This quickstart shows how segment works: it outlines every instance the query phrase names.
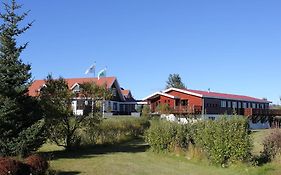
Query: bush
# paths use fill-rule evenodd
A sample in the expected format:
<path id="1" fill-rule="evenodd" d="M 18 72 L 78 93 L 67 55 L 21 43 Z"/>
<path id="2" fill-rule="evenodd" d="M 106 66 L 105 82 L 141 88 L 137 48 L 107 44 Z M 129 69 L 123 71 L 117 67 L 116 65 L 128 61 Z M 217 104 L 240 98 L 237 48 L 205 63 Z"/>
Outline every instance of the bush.
<path id="1" fill-rule="evenodd" d="M 179 149 L 181 150 L 185 150 L 188 148 L 188 144 L 192 141 L 192 138 L 190 132 L 190 125 L 182 125 L 175 123 L 170 122 L 161 120 L 153 120 L 150 127 L 146 132 L 145 135 L 145 139 L 147 143 L 149 143 L 150 146 L 152 151 L 157 152 L 161 152 L 174 151 Z"/>
<path id="2" fill-rule="evenodd" d="M 151 112 L 151 110 L 149 106 L 148 105 L 144 105 L 141 112 L 141 116 L 145 117 L 149 117 Z"/>
<path id="3" fill-rule="evenodd" d="M 29 166 L 17 160 L 15 160 L 7 157 L 5 158 L 0 158 L 0 175 L 30 175 L 31 172 Z"/>
<path id="4" fill-rule="evenodd" d="M 82 141 L 85 144 L 110 144 L 119 143 L 143 135 L 145 130 L 149 127 L 150 124 L 149 121 L 144 118 L 122 117 L 113 117 L 115 118 L 111 118 L 103 120 L 96 128 L 93 128 L 84 134 Z"/>
<path id="5" fill-rule="evenodd" d="M 25 163 L 29 166 L 33 175 L 41 175 L 45 174 L 45 173 L 47 170 L 49 166 L 48 162 L 42 157 L 38 155 L 32 155 L 30 156 L 25 159 Z"/>
<path id="6" fill-rule="evenodd" d="M 264 148 L 262 153 L 262 157 L 268 161 L 270 161 L 274 159 L 279 155 L 281 154 L 281 130 L 279 129 L 275 129 L 264 139 L 263 144 Z"/>
<path id="7" fill-rule="evenodd" d="M 252 147 L 252 142 L 248 133 L 248 127 L 246 119 L 239 117 L 234 116 L 230 118 L 222 117 L 220 119 L 213 121 L 205 121 L 197 123 L 194 137 L 196 145 L 203 149 L 211 163 L 220 165 L 225 166 L 229 164 L 229 163 L 240 162 L 244 161 L 249 160 L 251 154 L 250 154 Z"/>

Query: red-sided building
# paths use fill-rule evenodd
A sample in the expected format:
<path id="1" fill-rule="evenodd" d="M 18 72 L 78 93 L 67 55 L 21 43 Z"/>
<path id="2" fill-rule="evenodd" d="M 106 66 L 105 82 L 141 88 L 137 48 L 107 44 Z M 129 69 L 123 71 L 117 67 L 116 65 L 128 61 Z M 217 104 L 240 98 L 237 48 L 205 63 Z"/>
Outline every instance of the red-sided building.
<path id="1" fill-rule="evenodd" d="M 244 115 L 249 116 L 255 113 L 261 113 L 267 114 L 269 111 L 269 105 L 271 102 L 267 100 L 242 95 L 238 95 L 206 91 L 186 89 L 170 88 L 164 91 L 157 92 L 148 96 L 144 100 L 148 102 L 152 111 L 153 112 L 157 112 L 157 106 L 167 104 L 170 108 L 172 113 L 177 114 L 210 114 L 214 115 L 229 114 L 233 114 Z"/>

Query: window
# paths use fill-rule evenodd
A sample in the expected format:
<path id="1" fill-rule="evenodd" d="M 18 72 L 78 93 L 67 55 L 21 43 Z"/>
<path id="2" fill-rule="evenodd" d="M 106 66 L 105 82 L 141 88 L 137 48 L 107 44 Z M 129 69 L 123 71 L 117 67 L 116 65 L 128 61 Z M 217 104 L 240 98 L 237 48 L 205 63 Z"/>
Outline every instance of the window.
<path id="1" fill-rule="evenodd" d="M 256 108 L 260 108 L 260 105 L 258 103 Z"/>
<path id="2" fill-rule="evenodd" d="M 243 108 L 247 108 L 247 103 L 245 102 L 243 102 Z"/>
<path id="3" fill-rule="evenodd" d="M 175 106 L 179 106 L 180 102 L 180 100 L 178 99 L 176 99 L 175 104 Z"/>
<path id="4" fill-rule="evenodd" d="M 254 103 L 252 103 L 252 108 L 256 108 L 256 104 Z"/>
<path id="5" fill-rule="evenodd" d="M 166 103 L 167 103 L 167 100 L 163 101 Z"/>
<path id="6" fill-rule="evenodd" d="M 224 108 L 226 107 L 226 101 L 221 101 L 221 107 Z"/>
<path id="7" fill-rule="evenodd" d="M 188 100 L 181 100 L 181 105 L 183 106 L 187 106 L 188 104 Z"/>
<path id="8" fill-rule="evenodd" d="M 232 106 L 233 108 L 237 108 L 237 102 L 232 102 Z"/>
<path id="9" fill-rule="evenodd" d="M 248 103 L 248 108 L 251 108 L 251 103 Z"/>
<path id="10" fill-rule="evenodd" d="M 168 103 L 170 103 L 170 100 L 168 100 Z"/>
<path id="11" fill-rule="evenodd" d="M 263 109 L 264 109 L 264 104 L 260 104 L 260 108 Z"/>
<path id="12" fill-rule="evenodd" d="M 241 108 L 241 102 L 238 102 L 238 108 Z"/>
<path id="13" fill-rule="evenodd" d="M 226 107 L 231 108 L 231 101 L 228 101 L 228 106 Z"/>
<path id="14" fill-rule="evenodd" d="M 116 111 L 117 111 L 117 103 L 114 102 L 113 105 L 113 110 Z"/>
<path id="15" fill-rule="evenodd" d="M 80 92 L 80 86 L 78 84 L 73 88 L 73 92 Z"/>
<path id="16" fill-rule="evenodd" d="M 116 88 L 112 88 L 112 94 L 115 98 L 117 96 L 117 92 Z"/>

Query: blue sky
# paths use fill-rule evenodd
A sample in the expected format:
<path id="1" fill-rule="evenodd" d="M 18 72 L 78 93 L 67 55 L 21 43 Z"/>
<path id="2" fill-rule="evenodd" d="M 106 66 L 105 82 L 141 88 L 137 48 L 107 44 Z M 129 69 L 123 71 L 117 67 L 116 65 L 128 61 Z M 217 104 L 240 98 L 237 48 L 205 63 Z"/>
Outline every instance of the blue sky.
<path id="1" fill-rule="evenodd" d="M 57 0 L 39 1 L 35 0 L 22 1 L 25 9 L 31 10 L 27 20 L 35 20 L 34 26 L 19 40 L 31 42 L 22 55 L 23 60 L 32 64 L 32 72 L 35 79 L 45 78 L 47 74 L 51 72 L 54 76 L 73 77 L 91 77 L 83 73 L 96 60 L 98 71 L 107 66 L 108 76 L 116 76 L 122 87 L 131 89 L 134 96 L 139 99 L 164 88 L 169 73 L 179 73 L 188 88 L 214 91 L 248 95 L 261 98 L 266 97 L 275 103 L 279 103 L 281 69 L 281 1 L 275 0 L 175 0 L 88 0 L 81 1 Z"/>

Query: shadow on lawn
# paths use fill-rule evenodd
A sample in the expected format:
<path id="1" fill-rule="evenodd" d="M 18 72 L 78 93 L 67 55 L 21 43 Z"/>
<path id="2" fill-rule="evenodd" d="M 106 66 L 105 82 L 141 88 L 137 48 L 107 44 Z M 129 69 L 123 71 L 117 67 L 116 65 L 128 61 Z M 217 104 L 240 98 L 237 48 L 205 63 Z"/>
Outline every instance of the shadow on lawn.
<path id="1" fill-rule="evenodd" d="M 148 148 L 149 146 L 142 140 L 144 139 L 135 139 L 135 140 L 125 143 L 121 144 L 109 145 L 99 145 L 84 147 L 79 148 L 72 150 L 67 151 L 65 150 L 48 152 L 44 152 L 45 156 L 49 157 L 49 159 L 54 160 L 62 158 L 71 158 L 80 159 L 93 157 L 105 154 L 122 152 L 125 153 L 132 153 L 145 152 Z"/>
<path id="2" fill-rule="evenodd" d="M 82 172 L 74 171 L 71 171 L 67 172 L 58 172 L 55 174 L 60 175 L 77 175 L 81 173 Z"/>

